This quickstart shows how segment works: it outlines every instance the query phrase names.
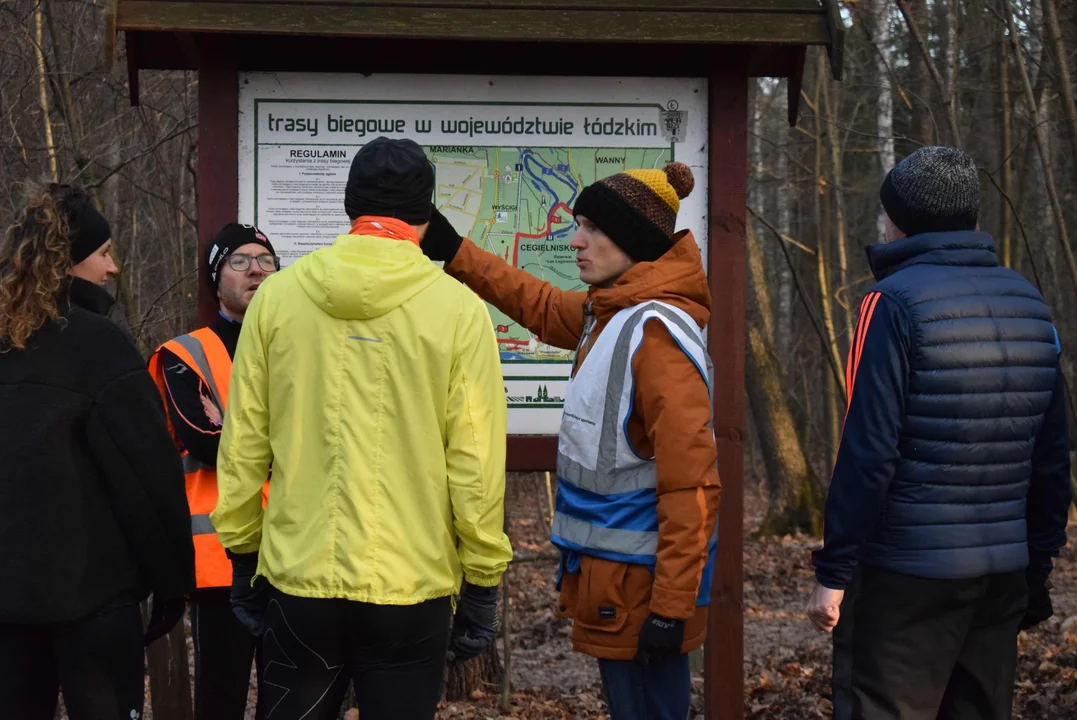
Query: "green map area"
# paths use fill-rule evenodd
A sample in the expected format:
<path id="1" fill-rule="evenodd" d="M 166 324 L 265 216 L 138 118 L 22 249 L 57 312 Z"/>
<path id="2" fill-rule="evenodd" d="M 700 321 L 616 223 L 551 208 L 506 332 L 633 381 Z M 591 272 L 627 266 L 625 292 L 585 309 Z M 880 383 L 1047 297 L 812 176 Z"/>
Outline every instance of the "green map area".
<path id="1" fill-rule="evenodd" d="M 659 169 L 672 159 L 671 148 L 562 148 L 430 146 L 425 149 L 436 170 L 436 206 L 456 228 L 483 249 L 496 254 L 515 266 L 566 290 L 583 290 L 570 243 L 576 227 L 571 210 L 580 191 L 589 184 L 627 169 Z M 503 362 L 571 362 L 572 351 L 545 345 L 498 310 L 489 305 Z"/>

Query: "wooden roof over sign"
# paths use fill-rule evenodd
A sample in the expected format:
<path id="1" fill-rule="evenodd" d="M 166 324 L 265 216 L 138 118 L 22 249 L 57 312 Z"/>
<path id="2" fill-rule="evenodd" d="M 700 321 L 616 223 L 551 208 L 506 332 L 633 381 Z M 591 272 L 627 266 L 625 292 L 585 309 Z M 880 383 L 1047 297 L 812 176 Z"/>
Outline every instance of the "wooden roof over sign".
<path id="1" fill-rule="evenodd" d="M 117 29 L 130 31 L 215 32 L 450 39 L 611 42 L 731 43 L 736 44 L 772 43 L 814 45 L 831 45 L 833 28 L 827 5 L 818 0 L 117 0 Z"/>
<path id="2" fill-rule="evenodd" d="M 522 43 L 555 44 L 566 51 L 557 62 L 576 63 L 576 71 L 562 66 L 530 67 L 528 59 L 514 60 L 502 70 L 515 73 L 538 70 L 554 74 L 577 71 L 580 63 L 596 74 L 705 74 L 714 61 L 743 64 L 750 75 L 792 77 L 790 100 L 793 108 L 807 46 L 825 46 L 835 78 L 841 78 L 843 31 L 836 0 L 111 0 L 109 19 L 112 32 L 126 34 L 129 69 L 136 87 L 138 68 L 195 69 L 207 61 L 208 48 L 224 46 L 242 69 L 284 70 L 399 71 L 410 68 L 407 60 L 389 57 L 433 53 L 440 59 L 435 63 L 412 62 L 438 72 L 450 72 L 466 62 L 452 56 L 476 50 L 508 54 Z M 355 40 L 364 41 L 358 54 Z"/>

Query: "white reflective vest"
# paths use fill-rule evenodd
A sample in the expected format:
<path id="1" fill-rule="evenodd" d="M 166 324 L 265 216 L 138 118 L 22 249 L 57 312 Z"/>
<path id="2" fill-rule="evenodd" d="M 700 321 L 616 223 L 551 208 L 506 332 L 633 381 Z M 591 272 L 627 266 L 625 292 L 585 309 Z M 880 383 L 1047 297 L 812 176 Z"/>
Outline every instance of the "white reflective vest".
<path id="1" fill-rule="evenodd" d="M 578 553 L 615 561 L 655 567 L 658 538 L 656 458 L 641 455 L 627 436 L 627 424 L 633 412 L 635 388 L 632 359 L 642 343 L 645 324 L 649 321 L 661 322 L 697 368 L 711 395 L 713 391 L 712 367 L 700 328 L 687 313 L 670 305 L 655 300 L 619 311 L 604 329 L 568 386 L 558 445 L 558 493 L 551 540 L 567 556 Z M 717 536 L 717 527 L 710 546 L 699 605 L 708 602 Z"/>

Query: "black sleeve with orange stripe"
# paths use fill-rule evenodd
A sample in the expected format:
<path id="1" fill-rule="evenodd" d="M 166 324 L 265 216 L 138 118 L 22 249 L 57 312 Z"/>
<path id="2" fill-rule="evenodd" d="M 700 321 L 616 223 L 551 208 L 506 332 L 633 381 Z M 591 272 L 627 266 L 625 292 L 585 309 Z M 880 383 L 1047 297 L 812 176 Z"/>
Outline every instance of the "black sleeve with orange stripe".
<path id="1" fill-rule="evenodd" d="M 878 292 L 870 292 L 864 300 L 850 349 L 846 378 L 849 404 L 825 510 L 824 546 L 812 555 L 817 579 L 823 586 L 843 590 L 851 581 L 860 546 L 869 536 L 880 518 L 889 485 L 900 457 L 899 440 L 905 418 L 911 342 L 911 324 L 903 307 L 895 300 Z"/>
<path id="2" fill-rule="evenodd" d="M 163 373 L 166 389 L 166 405 L 175 434 L 185 450 L 195 459 L 204 464 L 215 468 L 222 427 L 211 420 L 207 415 L 201 398 L 210 398 L 210 393 L 198 375 L 173 353 L 162 348 Z"/>

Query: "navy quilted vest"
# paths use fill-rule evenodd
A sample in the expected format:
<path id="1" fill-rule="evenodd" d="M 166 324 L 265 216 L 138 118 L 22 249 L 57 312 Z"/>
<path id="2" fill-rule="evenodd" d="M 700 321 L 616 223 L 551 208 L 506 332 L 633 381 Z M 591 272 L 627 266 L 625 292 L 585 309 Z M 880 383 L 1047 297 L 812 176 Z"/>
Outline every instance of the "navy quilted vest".
<path id="1" fill-rule="evenodd" d="M 1040 293 L 1023 276 L 999 265 L 991 237 L 981 232 L 926 233 L 868 249 L 872 269 L 879 281 L 874 289 L 896 300 L 907 311 L 911 326 L 910 367 L 905 421 L 900 441 L 901 458 L 888 492 L 882 524 L 861 550 L 861 562 L 922 577 L 955 579 L 1021 570 L 1027 566 L 1026 505 L 1034 442 L 1056 382 L 1057 340 L 1049 309 Z"/>

